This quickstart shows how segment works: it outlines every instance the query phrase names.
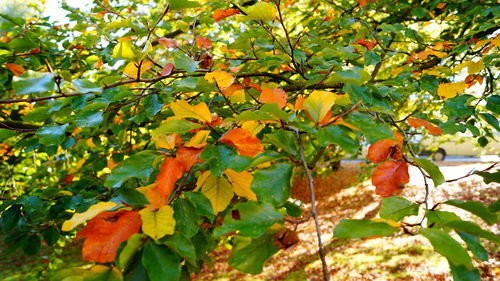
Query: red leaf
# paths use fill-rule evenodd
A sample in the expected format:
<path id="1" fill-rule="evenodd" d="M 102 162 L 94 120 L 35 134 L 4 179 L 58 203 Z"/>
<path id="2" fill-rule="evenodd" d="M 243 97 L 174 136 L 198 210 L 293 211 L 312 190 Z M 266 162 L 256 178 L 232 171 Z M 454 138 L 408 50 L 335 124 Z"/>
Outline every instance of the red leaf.
<path id="1" fill-rule="evenodd" d="M 425 120 L 417 118 L 410 118 L 412 117 L 408 118 L 408 122 L 409 126 L 416 128 L 422 126 L 426 128 L 431 134 L 436 135 L 440 135 L 443 133 L 442 132 L 441 128 L 438 127 Z"/>
<path id="2" fill-rule="evenodd" d="M 368 41 L 363 39 L 359 39 L 354 42 L 357 44 L 363 46 L 369 50 L 373 49 L 376 44 L 376 43 L 372 41 Z"/>
<path id="3" fill-rule="evenodd" d="M 259 139 L 249 131 L 243 128 L 238 128 L 230 131 L 219 140 L 222 142 L 228 144 L 236 148 L 241 155 L 251 156 L 252 157 L 258 154 L 263 151 L 263 147 L 261 144 Z"/>
<path id="4" fill-rule="evenodd" d="M 196 44 L 199 48 L 206 49 L 210 48 L 212 47 L 212 43 L 210 39 L 205 37 L 196 37 Z"/>
<path id="5" fill-rule="evenodd" d="M 400 161 L 386 161 L 376 169 L 372 177 L 372 183 L 376 188 L 375 193 L 384 197 L 388 197 L 400 190 L 402 184 L 405 184 L 409 182 L 408 166 L 406 162 Z"/>
<path id="6" fill-rule="evenodd" d="M 165 38 L 160 38 L 159 40 L 158 38 L 158 43 L 162 45 L 167 48 L 174 47 L 178 46 L 178 44 L 176 40 L 175 39 Z"/>
<path id="7" fill-rule="evenodd" d="M 100 263 L 113 262 L 115 258 L 117 250 L 120 244 L 128 239 L 132 235 L 139 232 L 141 224 L 141 218 L 137 211 L 129 211 L 122 210 L 114 212 L 103 212 L 98 215 L 89 221 L 85 227 L 77 234 L 76 238 L 85 238 L 82 250 L 83 259 L 87 261 L 99 262 Z"/>
<path id="8" fill-rule="evenodd" d="M 214 21 L 218 22 L 219 21 L 227 17 L 237 14 L 239 14 L 239 10 L 235 9 L 217 9 L 213 14 Z"/>
<path id="9" fill-rule="evenodd" d="M 264 88 L 259 98 L 259 101 L 263 103 L 276 103 L 280 109 L 284 107 L 285 107 L 287 99 L 287 95 L 284 90 L 280 89 L 274 89 Z"/>
<path id="10" fill-rule="evenodd" d="M 163 68 L 161 73 L 159 74 L 162 76 L 167 76 L 171 74 L 175 67 L 174 68 L 174 64 L 170 63 L 167 63 Z"/>

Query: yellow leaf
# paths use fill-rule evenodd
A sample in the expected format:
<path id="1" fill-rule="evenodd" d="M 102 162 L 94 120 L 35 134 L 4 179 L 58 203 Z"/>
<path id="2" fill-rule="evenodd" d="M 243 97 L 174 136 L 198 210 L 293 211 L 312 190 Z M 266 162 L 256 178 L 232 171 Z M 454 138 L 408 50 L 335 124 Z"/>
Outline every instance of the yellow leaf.
<path id="1" fill-rule="evenodd" d="M 123 74 L 128 76 L 129 77 L 136 79 L 138 78 L 139 66 L 140 64 L 140 74 L 139 78 L 143 73 L 152 68 L 153 64 L 151 62 L 147 61 L 142 61 L 142 64 L 138 62 L 131 62 L 126 65 L 123 71 Z"/>
<path id="2" fill-rule="evenodd" d="M 119 38 L 119 43 L 114 47 L 112 57 L 116 59 L 122 58 L 125 59 L 133 60 L 136 56 L 131 39 L 132 38 L 121 38 L 120 40 Z"/>
<path id="3" fill-rule="evenodd" d="M 264 127 L 265 129 L 265 124 L 255 120 L 249 120 L 241 122 L 241 128 L 243 128 L 249 131 L 254 135 L 257 135 Z"/>
<path id="4" fill-rule="evenodd" d="M 75 213 L 70 220 L 66 220 L 63 224 L 61 230 L 64 231 L 70 231 L 80 224 L 83 223 L 88 220 L 91 219 L 97 215 L 102 212 L 113 208 L 120 205 L 113 202 L 100 202 L 96 204 L 91 206 L 90 207 L 87 211 L 86 211 L 82 213 Z"/>
<path id="5" fill-rule="evenodd" d="M 156 185 L 156 183 L 154 183 L 149 185 L 136 188 L 136 190 L 145 195 L 147 194 L 148 190 L 149 190 L 155 187 Z"/>
<path id="6" fill-rule="evenodd" d="M 442 52 L 434 50 L 428 47 L 426 47 L 425 52 L 429 54 L 429 55 L 433 55 L 439 58 L 442 58 L 447 56 L 448 54 L 446 52 Z"/>
<path id="7" fill-rule="evenodd" d="M 334 104 L 335 103 L 336 95 L 330 92 L 324 91 L 313 91 L 304 101 L 304 108 L 310 115 L 316 123 L 323 119 Z"/>
<path id="8" fill-rule="evenodd" d="M 212 175 L 210 171 L 206 171 L 198 178 L 196 190 L 201 188 L 201 192 L 209 199 L 214 210 L 215 215 L 216 214 L 224 210 L 229 204 L 234 195 L 233 189 L 229 181 L 223 177 L 216 177 Z"/>
<path id="9" fill-rule="evenodd" d="M 157 148 L 164 148 L 168 150 L 174 149 L 176 145 L 176 140 L 178 136 L 175 132 L 171 134 L 167 135 L 157 135 L 153 134 L 152 136 L 152 140 L 154 141 Z"/>
<path id="10" fill-rule="evenodd" d="M 481 71 L 485 68 L 485 66 L 482 60 L 476 61 L 478 62 L 469 61 L 459 64 L 458 66 L 454 68 L 454 71 L 457 72 L 461 71 L 463 68 L 467 67 L 469 75 L 470 74 L 474 74 Z"/>
<path id="11" fill-rule="evenodd" d="M 234 92 L 233 93 L 232 95 L 228 97 L 229 99 L 232 103 L 242 103 L 246 101 L 246 97 L 244 91 L 242 90 L 238 90 Z"/>
<path id="12" fill-rule="evenodd" d="M 91 148 L 95 148 L 97 147 L 94 143 L 92 138 L 88 138 L 86 141 L 87 146 Z"/>
<path id="13" fill-rule="evenodd" d="M 232 85 L 235 79 L 236 78 L 232 75 L 224 71 L 218 70 L 205 74 L 205 79 L 209 82 L 211 82 L 215 80 L 218 86 L 221 90 L 225 89 Z"/>
<path id="14" fill-rule="evenodd" d="M 445 83 L 439 84 L 438 91 L 438 96 L 445 100 L 456 96 L 464 91 L 466 87 L 466 83 L 462 82 L 458 82 L 456 83 Z"/>
<path id="15" fill-rule="evenodd" d="M 276 16 L 277 9 L 276 8 L 273 4 L 260 1 L 254 5 L 251 6 L 246 9 L 247 16 L 245 17 L 249 20 L 273 20 Z"/>
<path id="16" fill-rule="evenodd" d="M 148 208 L 145 208 L 139 211 L 142 221 L 142 231 L 147 235 L 156 240 L 160 239 L 166 235 L 170 235 L 174 233 L 175 229 L 176 222 L 173 216 L 174 212 L 171 206 L 163 206 L 157 210 L 153 211 Z"/>
<path id="17" fill-rule="evenodd" d="M 114 161 L 112 157 L 111 157 L 107 159 L 107 167 L 109 170 L 113 170 L 115 167 L 119 165 L 119 163 L 117 163 Z"/>
<path id="18" fill-rule="evenodd" d="M 187 147 L 191 147 L 200 148 L 200 146 L 205 145 L 207 141 L 210 131 L 206 130 L 200 130 L 183 146 Z"/>
<path id="19" fill-rule="evenodd" d="M 395 228 L 401 227 L 401 224 L 393 220 L 388 219 L 376 218 L 374 219 L 372 219 L 372 221 L 377 222 L 383 222 L 388 224 L 393 227 L 397 227 Z"/>
<path id="20" fill-rule="evenodd" d="M 253 179 L 253 175 L 249 172 L 245 171 L 239 173 L 231 169 L 227 169 L 223 172 L 227 177 L 230 183 L 232 184 L 234 192 L 239 196 L 247 198 L 251 200 L 258 200 L 255 194 L 250 188 L 251 183 Z"/>
<path id="21" fill-rule="evenodd" d="M 190 105 L 189 103 L 183 100 L 179 100 L 170 104 L 171 107 L 174 113 L 177 117 L 186 118 L 193 118 L 205 122 L 211 122 L 211 114 L 209 110 L 207 105 L 203 102 L 198 104 L 194 106 Z"/>

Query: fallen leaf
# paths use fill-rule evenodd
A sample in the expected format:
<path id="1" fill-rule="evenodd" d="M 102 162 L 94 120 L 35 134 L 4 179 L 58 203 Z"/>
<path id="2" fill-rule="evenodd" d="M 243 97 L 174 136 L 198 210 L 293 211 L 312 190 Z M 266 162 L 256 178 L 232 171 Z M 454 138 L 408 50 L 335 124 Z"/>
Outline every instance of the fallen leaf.
<path id="1" fill-rule="evenodd" d="M 259 153 L 263 152 L 263 147 L 259 139 L 249 131 L 243 128 L 237 128 L 230 131 L 221 138 L 220 141 L 221 142 L 228 144 L 236 148 L 241 155 L 249 156 L 253 157 Z"/>
<path id="2" fill-rule="evenodd" d="M 279 88 L 275 89 L 264 88 L 259 98 L 259 101 L 263 103 L 276 103 L 280 109 L 284 107 L 285 107 L 287 99 L 287 95 L 284 90 L 280 89 Z"/>
<path id="3" fill-rule="evenodd" d="M 114 212 L 103 212 L 98 215 L 89 221 L 85 227 L 77 234 L 76 238 L 85 238 L 82 250 L 83 260 L 102 263 L 113 262 L 120 244 L 125 241 L 132 235 L 139 232 L 141 224 L 141 218 L 137 211 L 131 211 L 122 210 Z"/>
<path id="4" fill-rule="evenodd" d="M 384 197 L 388 197 L 400 190 L 402 184 L 405 184 L 409 182 L 408 166 L 406 162 L 400 161 L 394 161 L 390 160 L 385 162 L 381 166 L 377 167 L 372 177 L 372 183 L 376 188 L 375 193 Z"/>
<path id="5" fill-rule="evenodd" d="M 408 118 L 408 125 L 415 128 L 421 127 L 425 127 L 431 134 L 436 135 L 442 135 L 442 131 L 440 127 L 438 127 L 427 121 L 422 119 L 409 117 L 411 118 Z"/>
<path id="6" fill-rule="evenodd" d="M 213 14 L 214 21 L 218 22 L 219 21 L 230 16 L 234 15 L 239 14 L 239 10 L 235 9 L 217 9 Z"/>

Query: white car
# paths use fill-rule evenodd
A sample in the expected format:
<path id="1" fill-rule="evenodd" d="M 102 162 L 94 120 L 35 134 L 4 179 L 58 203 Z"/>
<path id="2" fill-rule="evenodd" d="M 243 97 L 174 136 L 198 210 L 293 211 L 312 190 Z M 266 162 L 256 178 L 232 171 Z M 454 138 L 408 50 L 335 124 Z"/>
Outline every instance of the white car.
<path id="1" fill-rule="evenodd" d="M 423 150 L 421 154 L 431 154 L 434 161 L 441 161 L 445 159 L 447 155 L 471 156 L 490 155 L 500 155 L 500 133 L 495 133 L 496 140 L 489 138 L 489 143 L 484 147 L 480 147 L 477 142 L 477 139 L 469 135 L 458 135 L 452 136 L 448 135 L 435 137 L 430 136 L 424 139 L 421 143 Z"/>

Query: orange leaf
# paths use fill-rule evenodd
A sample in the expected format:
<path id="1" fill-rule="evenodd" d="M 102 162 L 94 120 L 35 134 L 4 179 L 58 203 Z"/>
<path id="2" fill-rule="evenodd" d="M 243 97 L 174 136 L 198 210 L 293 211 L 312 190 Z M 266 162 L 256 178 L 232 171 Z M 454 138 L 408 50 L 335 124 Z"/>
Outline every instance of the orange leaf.
<path id="1" fill-rule="evenodd" d="M 230 86 L 222 90 L 222 92 L 226 97 L 230 97 L 231 96 L 236 92 L 244 88 L 243 87 L 243 86 L 235 83 Z"/>
<path id="2" fill-rule="evenodd" d="M 168 203 L 168 197 L 164 197 L 162 196 L 157 188 L 150 188 L 146 193 L 146 197 L 151 204 L 152 205 L 151 209 L 156 208 L 160 208 Z"/>
<path id="3" fill-rule="evenodd" d="M 213 14 L 214 21 L 218 22 L 219 21 L 227 17 L 234 15 L 239 14 L 239 10 L 235 9 L 217 9 Z"/>
<path id="4" fill-rule="evenodd" d="M 374 163 L 379 163 L 389 158 L 393 158 L 393 159 L 397 160 L 401 159 L 402 155 L 402 147 L 400 143 L 394 140 L 390 139 L 385 139 L 377 141 L 369 146 L 367 158 Z"/>
<path id="5" fill-rule="evenodd" d="M 400 161 L 386 161 L 380 166 L 376 169 L 372 177 L 372 183 L 376 188 L 375 193 L 384 197 L 388 197 L 400 190 L 402 184 L 405 184 L 409 182 L 408 166 L 406 162 Z"/>
<path id="6" fill-rule="evenodd" d="M 13 63 L 6 63 L 5 65 L 15 76 L 19 76 L 23 74 L 25 71 L 25 69 L 21 66 L 17 64 Z"/>
<path id="7" fill-rule="evenodd" d="M 212 47 L 212 43 L 210 39 L 205 37 L 196 37 L 196 45 L 200 48 L 207 49 Z"/>
<path id="8" fill-rule="evenodd" d="M 160 38 L 159 40 L 158 38 L 158 43 L 164 46 L 165 47 L 169 48 L 173 47 L 177 47 L 178 45 L 177 41 L 175 39 L 165 38 Z"/>
<path id="9" fill-rule="evenodd" d="M 303 96 L 300 96 L 296 99 L 294 107 L 296 111 L 297 110 L 302 110 L 304 106 L 303 107 L 305 99 Z"/>
<path id="10" fill-rule="evenodd" d="M 436 135 L 440 135 L 443 133 L 442 132 L 441 128 L 438 127 L 425 120 L 417 118 L 414 118 L 410 117 L 409 119 L 408 117 L 408 122 L 409 126 L 416 128 L 424 126 L 431 134 Z"/>
<path id="11" fill-rule="evenodd" d="M 178 151 L 176 155 L 176 160 L 177 160 L 179 164 L 181 164 L 183 168 L 183 172 L 188 172 L 191 168 L 194 165 L 201 162 L 201 159 L 199 158 L 200 152 L 201 154 L 202 149 L 191 148 L 181 147 Z"/>
<path id="12" fill-rule="evenodd" d="M 230 131 L 219 140 L 222 142 L 228 144 L 236 148 L 241 155 L 251 156 L 252 157 L 262 152 L 263 152 L 263 147 L 261 144 L 259 139 L 249 131 L 245 129 L 241 128 L 237 128 Z"/>
<path id="13" fill-rule="evenodd" d="M 360 7 L 363 7 L 367 5 L 371 0 L 358 0 L 358 5 L 359 3 Z"/>
<path id="14" fill-rule="evenodd" d="M 376 43 L 372 41 L 368 41 L 363 39 L 358 39 L 354 42 L 357 44 L 363 46 L 369 50 L 371 50 L 375 47 Z"/>
<path id="15" fill-rule="evenodd" d="M 163 68 L 161 73 L 159 74 L 162 76 L 167 76 L 171 74 L 175 67 L 174 68 L 174 64 L 171 63 L 167 63 Z"/>
<path id="16" fill-rule="evenodd" d="M 173 190 L 175 186 L 176 181 L 181 178 L 185 167 L 182 162 L 175 158 L 167 158 L 160 168 L 160 171 L 156 179 L 156 186 L 153 188 L 157 189 L 161 196 L 168 198 Z"/>
<path id="17" fill-rule="evenodd" d="M 259 98 L 259 101 L 263 103 L 276 103 L 280 109 L 284 107 L 285 107 L 287 98 L 287 96 L 284 90 L 280 89 L 274 89 L 264 88 Z"/>
<path id="18" fill-rule="evenodd" d="M 87 261 L 99 262 L 100 263 L 113 262 L 115 258 L 117 250 L 120 244 L 128 239 L 132 235 L 138 232 L 141 225 L 141 218 L 137 211 L 131 211 L 121 210 L 114 212 L 103 212 L 91 219 L 83 229 L 77 234 L 76 238 L 85 238 L 82 250 L 83 259 Z"/>

